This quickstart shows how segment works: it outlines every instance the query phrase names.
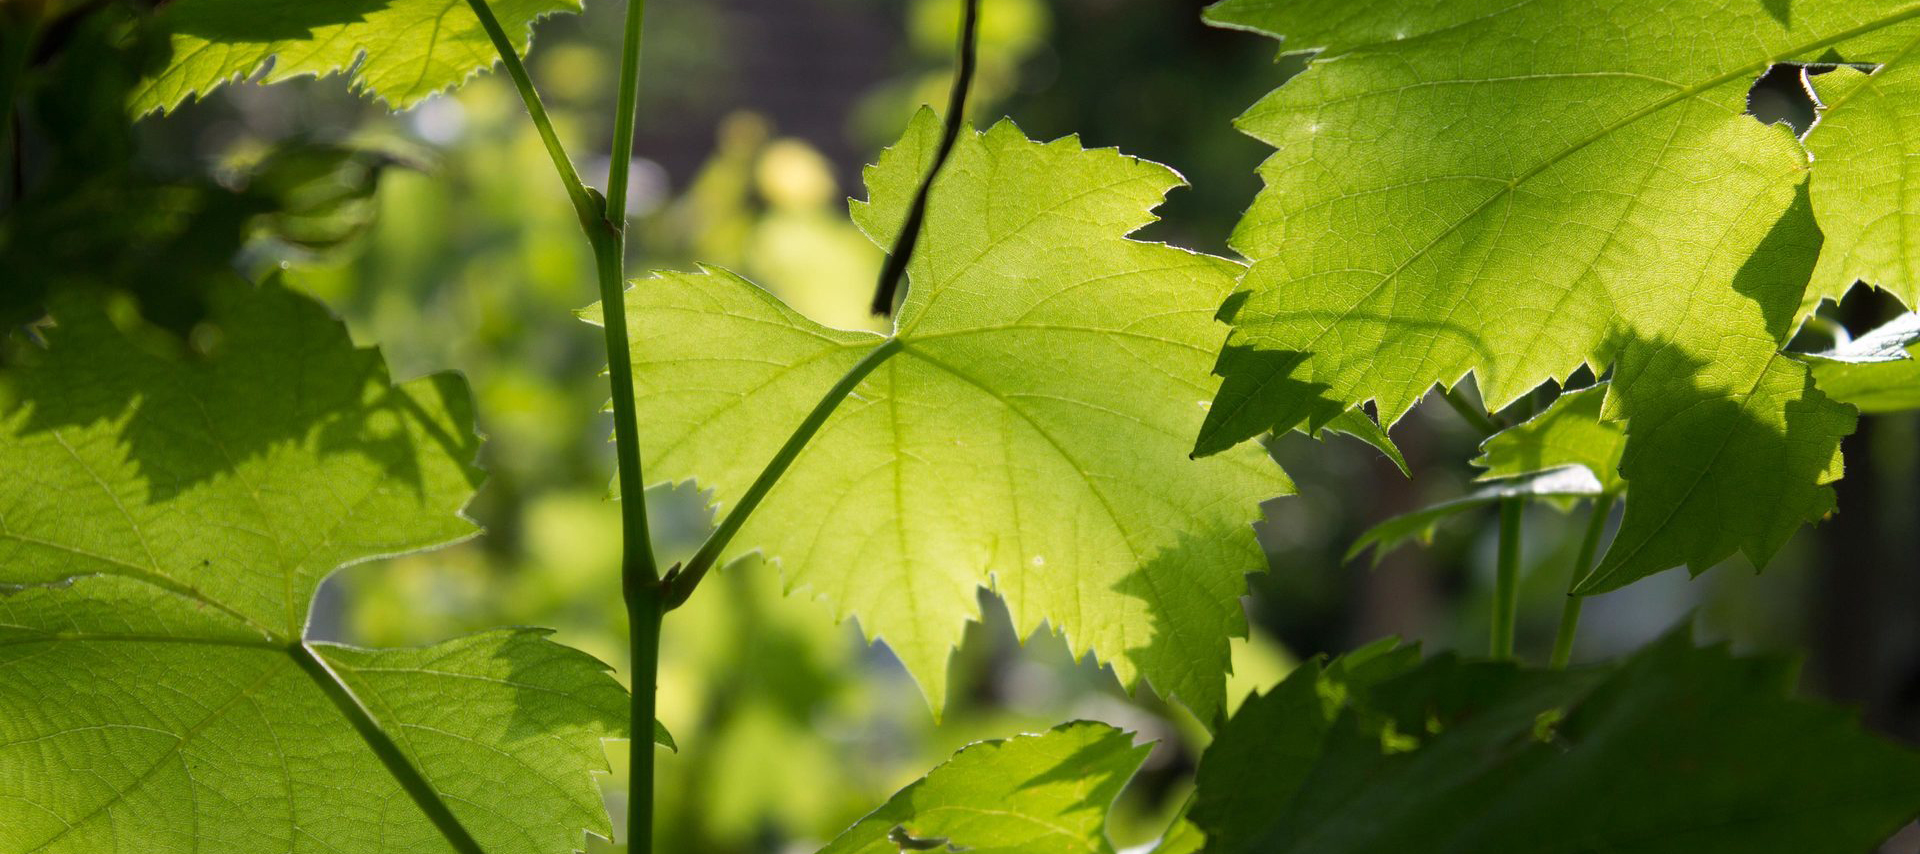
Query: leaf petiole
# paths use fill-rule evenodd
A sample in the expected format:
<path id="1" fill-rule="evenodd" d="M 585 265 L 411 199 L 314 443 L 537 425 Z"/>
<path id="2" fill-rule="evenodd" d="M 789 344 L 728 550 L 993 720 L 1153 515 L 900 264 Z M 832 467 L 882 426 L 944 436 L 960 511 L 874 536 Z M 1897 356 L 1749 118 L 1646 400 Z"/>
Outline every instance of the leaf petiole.
<path id="1" fill-rule="evenodd" d="M 1520 499 L 1511 498 L 1500 501 L 1499 541 L 1490 638 L 1490 655 L 1496 659 L 1512 659 L 1515 652 L 1515 628 L 1517 617 L 1517 595 L 1520 548 L 1520 532 L 1524 502 Z"/>
<path id="2" fill-rule="evenodd" d="M 1565 668 L 1570 660 L 1584 597 L 1574 595 L 1571 591 L 1592 570 L 1599 543 L 1615 499 L 1614 494 L 1608 493 L 1596 497 L 1569 582 L 1569 591 L 1565 600 L 1550 660 L 1550 666 L 1556 669 Z"/>

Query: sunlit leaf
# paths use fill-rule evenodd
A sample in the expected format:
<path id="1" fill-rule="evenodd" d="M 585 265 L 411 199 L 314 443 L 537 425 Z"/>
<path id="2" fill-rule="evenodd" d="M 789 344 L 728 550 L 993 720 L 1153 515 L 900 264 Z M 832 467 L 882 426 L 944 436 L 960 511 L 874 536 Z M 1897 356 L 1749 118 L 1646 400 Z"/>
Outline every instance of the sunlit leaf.
<path id="1" fill-rule="evenodd" d="M 1098 722 L 1074 722 L 1042 734 L 971 744 L 837 837 L 820 854 L 898 854 L 903 851 L 969 851 L 981 854 L 1052 854 L 1068 851 L 1112 854 L 1114 849 L 1105 834 L 1106 816 L 1116 796 L 1149 752 L 1150 746 L 1134 746 L 1131 734 Z"/>
<path id="2" fill-rule="evenodd" d="M 866 379 L 827 421 L 734 540 L 733 556 L 757 549 L 779 563 L 789 587 L 802 588 L 886 643 L 913 673 L 936 710 L 945 700 L 948 656 L 977 612 L 976 589 L 988 585 L 1005 598 L 1022 637 L 1044 624 L 1064 632 L 1075 654 L 1093 653 L 1131 686 L 1144 677 L 1209 720 L 1222 703 L 1229 637 L 1243 633 L 1244 575 L 1266 565 L 1251 528 L 1261 500 L 1289 491 L 1290 484 L 1257 447 L 1194 462 L 1186 454 L 1216 383 L 1208 371 L 1226 330 L 1211 320 L 1238 268 L 1222 259 L 1126 238 L 1180 179 L 1164 167 L 1081 145 L 1073 138 L 1038 144 L 1004 121 L 985 133 L 965 132 L 935 185 L 894 339 L 900 350 Z M 637 284 L 626 297 L 643 450 L 649 476 L 665 481 L 697 480 L 723 510 L 732 504 L 834 381 L 888 338 L 815 324 L 733 274 L 711 268 L 697 274 L 665 273 Z M 867 172 L 870 200 L 855 205 L 854 219 L 879 244 L 889 243 L 936 148 L 940 127 L 930 110 Z"/>
<path id="3" fill-rule="evenodd" d="M 1527 421 L 1488 437 L 1473 464 L 1486 470 L 1478 478 L 1486 480 L 1530 474 L 1565 466 L 1580 466 L 1593 475 L 1601 490 L 1617 493 L 1625 487 L 1618 470 L 1626 436 L 1620 424 L 1602 419 L 1602 405 L 1608 384 L 1602 384 L 1562 394 L 1544 411 Z"/>
<path id="4" fill-rule="evenodd" d="M 1920 3 L 1766 3 L 1738 0 L 1594 4 L 1569 1 L 1436 3 L 1227 0 L 1209 10 L 1214 21 L 1291 39 L 1289 49 L 1324 48 L 1303 72 L 1242 115 L 1240 128 L 1277 148 L 1261 171 L 1268 183 L 1236 230 L 1233 246 L 1255 262 L 1224 312 L 1235 328 L 1219 364 L 1225 380 L 1196 447 L 1211 453 L 1262 432 L 1322 421 L 1370 400 L 1390 426 L 1436 384 L 1453 385 L 1470 372 L 1495 409 L 1585 366 L 1612 376 L 1603 415 L 1628 427 L 1619 473 L 1630 485 L 1621 531 L 1589 584 L 1603 590 L 1679 564 L 1700 572 L 1738 551 L 1763 564 L 1799 525 L 1831 511 L 1839 439 L 1852 429 L 1852 413 L 1813 388 L 1806 365 L 1777 352 L 1789 335 L 1820 245 L 1806 189 L 1808 155 L 1791 133 L 1743 114 L 1750 83 L 1777 61 L 1889 60 L 1920 35 Z"/>
<path id="5" fill-rule="evenodd" d="M 1406 542 L 1416 539 L 1423 543 L 1431 542 L 1434 531 L 1440 522 L 1462 513 L 1496 504 L 1504 499 L 1577 498 L 1597 496 L 1604 492 L 1603 485 L 1586 468 L 1579 466 L 1563 466 L 1542 472 L 1489 481 L 1464 496 L 1435 504 L 1382 521 L 1363 532 L 1348 549 L 1344 559 L 1353 560 L 1371 548 L 1375 549 L 1376 560 Z"/>
<path id="6" fill-rule="evenodd" d="M 1859 280 L 1892 292 L 1910 307 L 1920 307 L 1920 174 L 1911 163 L 1920 146 L 1920 134 L 1913 127 L 1920 118 L 1920 59 L 1909 46 L 1869 73 L 1846 66 L 1810 78 L 1821 106 L 1816 123 L 1804 140 L 1815 159 L 1810 194 L 1825 240 L 1806 300 L 1810 305 L 1822 297 L 1839 298 Z"/>

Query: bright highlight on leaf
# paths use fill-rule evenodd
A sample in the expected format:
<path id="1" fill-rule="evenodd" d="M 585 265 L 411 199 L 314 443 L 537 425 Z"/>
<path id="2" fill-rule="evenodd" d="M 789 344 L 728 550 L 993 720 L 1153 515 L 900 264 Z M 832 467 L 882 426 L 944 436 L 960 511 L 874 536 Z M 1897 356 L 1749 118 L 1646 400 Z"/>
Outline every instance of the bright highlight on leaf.
<path id="1" fill-rule="evenodd" d="M 1622 424 L 1602 420 L 1602 406 L 1608 384 L 1603 384 L 1563 393 L 1547 409 L 1531 419 L 1490 436 L 1481 446 L 1481 454 L 1471 463 L 1486 470 L 1477 479 L 1486 480 L 1532 474 L 1564 466 L 1578 466 L 1590 473 L 1601 491 L 1618 493 L 1626 486 L 1618 471 L 1625 440 Z"/>
<path id="2" fill-rule="evenodd" d="M 1464 661 L 1447 654 L 1420 663 L 1416 650 L 1371 647 L 1325 665 L 1307 663 L 1270 693 L 1249 700 L 1223 728 L 1200 761 L 1192 820 L 1207 832 L 1209 854 L 1312 852 L 1316 854 L 1581 851 L 1771 854 L 1869 850 L 1910 819 L 1920 798 L 1920 755 L 1865 733 L 1848 712 L 1786 697 L 1796 668 L 1777 659 L 1735 658 L 1721 648 L 1698 648 L 1676 633 L 1616 666 L 1553 671 L 1522 669 L 1510 663 Z"/>
<path id="3" fill-rule="evenodd" d="M 789 587 L 807 589 L 898 654 L 937 710 L 945 700 L 948 657 L 977 611 L 975 590 L 987 585 L 1004 597 L 1023 636 L 1045 623 L 1064 633 L 1076 654 L 1093 653 L 1131 686 L 1143 677 L 1208 719 L 1222 704 L 1229 637 L 1244 633 L 1243 576 L 1266 564 L 1251 527 L 1261 500 L 1290 491 L 1290 483 L 1256 447 L 1194 462 L 1186 454 L 1217 383 L 1208 372 L 1226 330 L 1211 320 L 1238 268 L 1222 259 L 1127 239 L 1180 178 L 1166 168 L 1066 139 L 1038 144 L 1004 121 L 985 133 L 965 132 L 933 188 L 923 235 L 909 269 L 910 288 L 893 337 L 827 328 L 802 317 L 750 283 L 723 271 L 660 274 L 626 294 L 642 448 L 650 477 L 665 481 L 697 480 L 723 509 L 735 501 L 834 381 L 882 345 L 897 348 L 833 414 L 733 541 L 734 557 L 758 548 L 780 563 Z M 931 111 L 920 112 L 901 141 L 866 172 L 871 200 L 854 205 L 854 219 L 878 244 L 890 243 L 937 145 L 940 127 Z"/>
<path id="4" fill-rule="evenodd" d="M 1786 13 L 1752 0 L 1694 0 L 1595 5 L 1564 0 L 1430 4 L 1227 0 L 1208 11 L 1214 22 L 1291 38 L 1289 48 L 1324 48 L 1305 71 L 1243 115 L 1241 129 L 1277 148 L 1261 171 L 1268 184 L 1235 232 L 1234 247 L 1255 261 L 1225 312 L 1235 329 L 1218 367 L 1225 380 L 1196 447 L 1211 453 L 1265 431 L 1318 422 L 1371 399 L 1389 426 L 1436 384 L 1453 385 L 1470 372 L 1496 408 L 1584 366 L 1612 375 L 1602 415 L 1629 426 L 1619 472 L 1630 485 L 1621 533 L 1583 592 L 1608 589 L 1679 564 L 1701 572 L 1738 550 L 1763 563 L 1799 525 L 1832 510 L 1839 438 L 1852 428 L 1852 413 L 1813 388 L 1806 365 L 1782 354 L 1821 244 L 1806 189 L 1809 158 L 1790 132 L 1743 115 L 1748 86 L 1776 61 L 1890 60 L 1920 35 L 1920 3 L 1800 3 Z"/>
<path id="5" fill-rule="evenodd" d="M 1901 316 L 1847 343 L 1811 357 L 1816 383 L 1824 392 L 1838 400 L 1854 405 L 1863 413 L 1880 414 L 1920 409 L 1920 313 L 1910 313 Z"/>
<path id="6" fill-rule="evenodd" d="M 1531 474 L 1491 481 L 1463 496 L 1389 518 L 1369 528 L 1356 538 L 1345 554 L 1345 559 L 1351 561 L 1372 548 L 1377 561 L 1387 553 L 1411 540 L 1430 543 L 1440 522 L 1466 512 L 1495 505 L 1506 499 L 1555 499 L 1564 500 L 1598 496 L 1604 492 L 1601 484 L 1584 468 L 1569 466 Z"/>
<path id="7" fill-rule="evenodd" d="M 349 84 L 396 109 L 405 109 L 494 65 L 499 58 L 479 21 L 463 0 L 172 0 L 154 14 L 153 24 L 169 47 L 163 62 L 131 94 L 129 107 L 134 116 L 172 110 L 192 96 L 203 97 L 219 86 L 266 70 L 261 82 L 274 83 L 298 77 L 348 73 Z M 581 0 L 489 0 L 506 33 L 520 38 L 522 54 L 531 44 L 531 25 L 546 15 L 579 10 Z"/>
<path id="8" fill-rule="evenodd" d="M 1429 543 L 1440 521 L 1511 498 L 1544 500 L 1569 506 L 1578 499 L 1620 493 L 1625 487 L 1617 472 L 1624 443 L 1624 432 L 1619 424 L 1601 419 L 1606 383 L 1561 394 L 1548 409 L 1529 420 L 1488 437 L 1473 464 L 1486 470 L 1476 479 L 1484 484 L 1463 496 L 1393 517 L 1376 524 L 1358 536 L 1344 557 L 1351 561 L 1372 547 L 1376 558 L 1411 540 Z"/>
<path id="9" fill-rule="evenodd" d="M 904 851 L 967 851 L 996 854 L 1057 854 L 1064 851 L 1109 854 L 1114 850 L 1105 833 L 1107 813 L 1122 788 L 1145 759 L 1151 746 L 1134 746 L 1131 734 L 1101 723 L 1081 721 L 1062 725 L 1044 733 L 970 745 L 905 789 L 836 838 L 819 854 L 897 854 Z"/>
<path id="10" fill-rule="evenodd" d="M 460 512 L 480 478 L 472 463 L 478 444 L 464 382 L 447 373 L 393 385 L 377 352 L 353 348 L 343 327 L 316 304 L 271 282 L 257 289 L 236 281 L 212 287 L 210 323 L 194 335 L 198 353 L 79 302 L 55 307 L 45 350 L 27 367 L 0 374 L 0 471 L 0 696 L 0 852 L 53 852 L 466 851 L 446 825 L 455 821 L 489 852 L 553 852 L 580 846 L 584 831 L 610 832 L 593 774 L 606 770 L 601 740 L 626 734 L 627 695 L 599 662 L 528 629 L 500 630 L 418 649 L 366 650 L 305 641 L 309 602 L 322 577 L 341 565 L 447 543 L 475 531 Z"/>

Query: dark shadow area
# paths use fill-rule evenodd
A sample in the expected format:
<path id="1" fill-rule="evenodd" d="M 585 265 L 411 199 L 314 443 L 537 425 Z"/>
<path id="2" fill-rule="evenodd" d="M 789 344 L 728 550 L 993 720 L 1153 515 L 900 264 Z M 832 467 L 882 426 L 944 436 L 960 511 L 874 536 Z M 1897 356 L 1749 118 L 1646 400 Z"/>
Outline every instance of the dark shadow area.
<path id="1" fill-rule="evenodd" d="M 1315 429 L 1343 413 L 1348 405 L 1325 395 L 1328 385 L 1297 380 L 1293 374 L 1309 357 L 1304 352 L 1269 350 L 1230 344 L 1222 350 L 1213 371 L 1223 379 L 1204 421 L 1191 456 L 1198 457 L 1213 455 L 1266 432 L 1283 433 L 1303 423 Z"/>
<path id="2" fill-rule="evenodd" d="M 1759 0 L 1766 12 L 1784 27 L 1791 27 L 1791 12 L 1792 0 Z"/>
<path id="3" fill-rule="evenodd" d="M 1581 594 L 1607 591 L 1671 567 L 1685 565 L 1696 575 L 1741 551 L 1762 567 L 1803 523 L 1817 522 L 1833 509 L 1833 489 L 1819 484 L 1842 438 L 1854 429 L 1853 409 L 1831 400 L 1814 386 L 1810 372 L 1801 363 L 1769 353 L 1750 354 L 1745 366 L 1752 390 L 1703 384 L 1702 377 L 1709 364 L 1675 341 L 1631 337 L 1615 346 L 1620 354 L 1618 374 L 1610 391 L 1632 434 L 1619 467 L 1628 484 L 1622 528 L 1594 573 L 1580 587 Z"/>
<path id="4" fill-rule="evenodd" d="M 149 501 L 164 501 L 264 454 L 277 444 L 305 442 L 312 435 L 321 454 L 356 453 L 383 466 L 387 475 L 424 494 L 420 443 L 436 443 L 477 486 L 480 474 L 471 465 L 479 441 L 462 425 L 471 423 L 472 409 L 462 380 L 447 374 L 408 388 L 392 387 L 377 350 L 353 348 L 345 329 L 323 306 L 272 281 L 256 288 L 227 273 L 210 291 L 209 316 L 195 327 L 195 351 L 166 347 L 168 339 L 118 325 L 93 301 L 70 298 L 54 309 L 54 325 L 45 330 L 47 348 L 34 363 L 12 373 L 17 400 L 31 408 L 18 436 L 124 420 L 119 440 L 147 483 Z M 431 398 L 412 398 L 410 388 L 424 386 Z"/>
<path id="5" fill-rule="evenodd" d="M 1052 767 L 1020 783 L 1017 789 L 1028 789 L 1050 784 L 1073 784 L 1085 782 L 1090 770 L 1128 764 L 1128 754 L 1142 752 L 1133 745 L 1133 734 L 1119 729 L 1110 729 L 1096 740 L 1081 747 Z M 1103 815 L 1128 782 L 1127 775 L 1115 773 L 1102 776 L 1100 785 L 1085 788 L 1079 800 L 1066 811 L 1092 811 Z M 1057 729 L 1071 728 L 1079 725 L 1070 722 Z"/>

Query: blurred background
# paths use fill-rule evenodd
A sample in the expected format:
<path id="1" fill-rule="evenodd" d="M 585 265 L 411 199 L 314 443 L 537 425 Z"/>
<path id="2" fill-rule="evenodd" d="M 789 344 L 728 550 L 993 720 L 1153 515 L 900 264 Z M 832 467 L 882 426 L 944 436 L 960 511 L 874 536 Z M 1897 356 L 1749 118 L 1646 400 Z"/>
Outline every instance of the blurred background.
<path id="1" fill-rule="evenodd" d="M 351 567 L 324 586 L 315 633 L 366 645 L 413 645 L 504 623 L 555 626 L 564 640 L 624 669 L 625 627 L 618 592 L 618 510 L 605 497 L 613 466 L 599 332 L 571 315 L 596 298 L 587 248 L 520 103 L 502 76 L 490 75 L 399 115 L 351 95 L 338 79 L 222 88 L 211 98 L 132 125 L 74 93 L 126 85 L 134 63 L 113 20 L 76 16 L 30 60 L 0 238 L 0 312 L 20 324 L 49 281 L 95 281 L 124 292 L 155 323 L 191 328 L 195 275 L 234 266 L 256 279 L 274 274 L 334 306 L 363 345 L 379 345 L 398 378 L 457 368 L 475 388 L 490 478 L 470 510 L 488 534 L 448 550 Z M 1056 637 L 1017 638 L 996 603 L 956 656 L 947 716 L 938 724 L 892 656 L 811 602 L 783 598 L 776 571 L 753 561 L 727 569 L 666 624 L 659 714 L 686 752 L 661 756 L 661 837 L 667 851 L 808 852 L 965 743 L 1084 718 L 1106 719 L 1160 743 L 1123 799 L 1111 833 L 1121 847 L 1151 842 L 1181 805 L 1206 729 L 1145 689 L 1130 698 L 1103 668 L 1072 660 Z M 638 142 L 632 156 L 633 259 L 639 269 L 715 264 L 746 274 L 820 322 L 861 327 L 882 254 L 846 221 L 846 198 L 864 196 L 858 175 L 922 103 L 944 104 L 960 0 L 654 0 L 649 11 Z M 1264 146 L 1231 130 L 1232 117 L 1302 67 L 1263 38 L 1201 26 L 1198 2 L 984 0 L 980 71 L 970 112 L 983 125 L 1008 115 L 1035 139 L 1068 135 L 1172 165 L 1189 179 L 1141 236 L 1217 253 L 1254 192 Z M 1838 518 L 1800 533 L 1762 573 L 1738 559 L 1693 580 L 1674 570 L 1588 602 L 1575 661 L 1614 657 L 1682 624 L 1748 651 L 1807 652 L 1806 690 L 1860 707 L 1870 725 L 1898 740 L 1920 738 L 1920 419 L 1872 418 L 1849 441 Z M 1269 503 L 1260 532 L 1272 569 L 1250 578 L 1253 637 L 1234 646 L 1233 696 L 1276 683 L 1296 661 L 1394 633 L 1437 649 L 1485 650 L 1495 543 L 1491 509 L 1442 522 L 1427 542 L 1348 562 L 1346 550 L 1371 523 L 1469 492 L 1477 433 L 1435 397 L 1394 429 L 1412 477 L 1369 446 L 1344 438 L 1279 437 L 1270 447 L 1301 493 Z M 528 62 L 567 143 L 591 182 L 606 176 L 622 4 L 589 0 L 585 14 L 543 23 Z M 1530 661 L 1544 662 L 1586 516 L 1539 504 L 1526 512 L 1520 647 Z M 664 563 L 689 555 L 710 523 L 699 495 L 685 485 L 649 496 Z M 1796 71 L 1779 69 L 1755 86 L 1754 113 L 1804 127 L 1813 116 Z M 1859 332 L 1899 310 L 1883 298 L 1859 293 L 1828 313 Z M 83 226 L 107 205 L 142 212 L 110 235 Z M 605 789 L 618 824 L 625 797 L 621 750 Z"/>

